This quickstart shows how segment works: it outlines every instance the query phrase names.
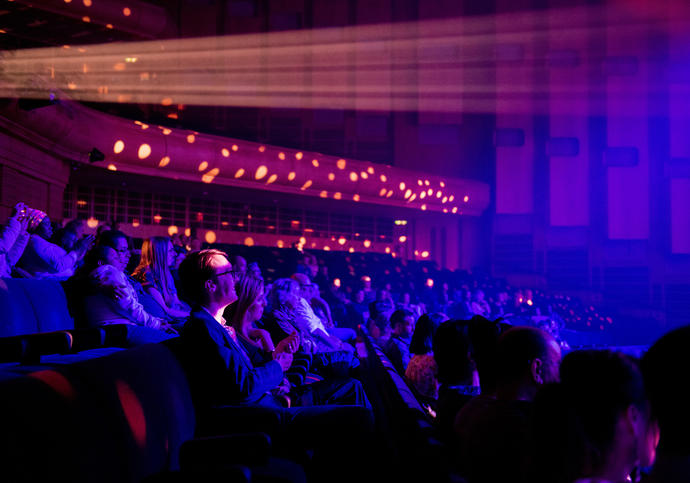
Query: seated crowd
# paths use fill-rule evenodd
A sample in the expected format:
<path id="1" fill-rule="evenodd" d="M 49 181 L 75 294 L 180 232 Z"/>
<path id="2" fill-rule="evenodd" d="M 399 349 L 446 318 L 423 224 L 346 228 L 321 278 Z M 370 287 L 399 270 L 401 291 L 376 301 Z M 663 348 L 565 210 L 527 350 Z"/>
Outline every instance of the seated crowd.
<path id="1" fill-rule="evenodd" d="M 333 255 L 345 258 L 345 278 L 331 278 L 329 265 L 306 252 L 288 277 L 264 280 L 261 267 L 265 260 L 252 261 L 214 248 L 201 249 L 199 242 L 186 244 L 180 237 L 152 237 L 143 241 L 139 261 L 131 260 L 131 240 L 115 227 L 85 237 L 83 223 L 71 222 L 53 233 L 46 214 L 19 204 L 0 234 L 0 275 L 62 279 L 75 323 L 85 327 L 127 323 L 130 346 L 177 338 L 179 356 L 189 380 L 195 407 L 208 409 L 206 425 L 214 425 L 211 408 L 228 405 L 259 407 L 280 411 L 286 439 L 300 448 L 318 451 L 321 463 L 314 478 L 353 478 L 343 458 L 373 458 L 365 436 L 371 429 L 372 408 L 361 384 L 361 341 L 367 338 L 382 350 L 424 408 L 446 447 L 457 476 L 471 483 L 503 481 L 571 482 L 686 481 L 690 472 L 690 420 L 675 375 L 690 367 L 684 348 L 690 343 L 689 326 L 665 335 L 650 348 L 641 360 L 610 350 L 571 350 L 557 332 L 568 324 L 555 308 L 571 300 L 512 288 L 484 277 L 466 277 L 455 282 L 425 265 L 414 268 L 403 263 L 386 273 L 381 287 L 374 288 L 371 276 L 357 274 L 349 255 Z M 440 282 L 434 291 L 432 273 Z"/>

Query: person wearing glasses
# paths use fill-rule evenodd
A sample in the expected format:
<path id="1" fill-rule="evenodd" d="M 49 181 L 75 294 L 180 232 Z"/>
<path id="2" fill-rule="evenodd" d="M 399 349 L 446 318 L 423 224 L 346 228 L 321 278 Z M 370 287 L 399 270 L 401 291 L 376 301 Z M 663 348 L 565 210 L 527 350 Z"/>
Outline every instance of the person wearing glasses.
<path id="1" fill-rule="evenodd" d="M 128 345 L 133 346 L 160 341 L 173 337 L 177 333 L 154 299 L 147 300 L 148 295 L 141 286 L 124 272 L 130 257 L 127 237 L 121 232 L 112 230 L 102 233 L 97 245 L 87 254 L 83 265 L 69 281 L 66 289 L 70 303 L 70 308 L 78 324 L 92 327 L 113 324 L 128 324 Z"/>

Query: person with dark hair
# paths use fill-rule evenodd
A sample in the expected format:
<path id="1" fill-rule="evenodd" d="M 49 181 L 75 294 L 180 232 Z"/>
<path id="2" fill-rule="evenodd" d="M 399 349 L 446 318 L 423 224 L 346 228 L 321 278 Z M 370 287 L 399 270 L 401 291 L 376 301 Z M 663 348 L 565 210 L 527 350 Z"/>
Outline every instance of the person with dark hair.
<path id="1" fill-rule="evenodd" d="M 384 351 L 399 374 L 404 375 L 405 371 L 410 360 L 410 350 L 409 348 L 415 324 L 414 315 L 410 311 L 403 309 L 398 309 L 391 314 L 390 319 L 392 333 L 390 338 L 384 347 Z"/>
<path id="2" fill-rule="evenodd" d="M 459 472 L 471 483 L 482 482 L 511 481 L 520 471 L 531 409 L 531 403 L 539 387 L 545 384 L 558 381 L 558 371 L 561 355 L 559 344 L 548 334 L 533 327 L 514 327 L 501 335 L 498 342 L 496 356 L 497 383 L 495 396 L 483 394 L 474 398 L 464 405 L 455 418 L 454 428 L 456 437 Z"/>
<path id="3" fill-rule="evenodd" d="M 652 417 L 638 363 L 626 355 L 610 351 L 587 350 L 570 353 L 564 359 L 560 369 L 561 382 L 544 387 L 535 398 L 526 470 L 523 481 L 538 483 L 606 482 L 617 483 L 636 481 L 637 468 L 652 465 L 658 438 L 658 427 Z"/>
<path id="4" fill-rule="evenodd" d="M 434 358 L 438 371 L 437 375 L 439 386 L 436 409 L 437 415 L 437 423 L 443 440 L 448 444 L 452 441 L 454 420 L 459 410 L 475 396 L 480 395 L 479 378 L 473 354 L 474 350 L 469 334 L 469 322 L 462 320 L 450 320 L 440 324 L 433 337 L 432 344 Z"/>
<path id="5" fill-rule="evenodd" d="M 418 319 L 413 332 L 409 349 L 412 356 L 405 371 L 405 378 L 411 385 L 422 402 L 435 409 L 438 392 L 437 365 L 434 358 L 432 341 L 437 330 L 443 321 L 447 320 L 446 314 L 438 313 L 430 314 L 424 314 Z"/>
<path id="6" fill-rule="evenodd" d="M 690 399 L 682 389 L 683 382 L 678 376 L 690 372 L 690 325 L 670 331 L 655 342 L 643 356 L 641 362 L 642 372 L 653 415 L 658 422 L 660 436 L 656 462 L 647 481 L 651 483 L 675 483 L 686 482 L 690 473 L 690 414 Z"/>

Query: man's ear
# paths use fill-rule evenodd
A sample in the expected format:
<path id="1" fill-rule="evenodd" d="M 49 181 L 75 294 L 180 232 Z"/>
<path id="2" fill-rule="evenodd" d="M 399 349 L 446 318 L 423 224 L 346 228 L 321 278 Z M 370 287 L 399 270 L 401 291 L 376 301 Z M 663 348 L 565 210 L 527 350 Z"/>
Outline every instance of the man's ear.
<path id="1" fill-rule="evenodd" d="M 204 286 L 206 290 L 209 294 L 211 294 L 215 292 L 217 287 L 213 280 L 209 280 L 206 280 Z"/>
<path id="2" fill-rule="evenodd" d="M 534 358 L 530 363 L 530 373 L 533 380 L 536 384 L 540 385 L 544 384 L 543 375 L 543 362 L 538 358 Z"/>
<path id="3" fill-rule="evenodd" d="M 638 433 L 641 427 L 640 423 L 643 417 L 639 409 L 635 405 L 631 405 L 627 407 L 624 413 L 625 422 L 626 426 L 630 432 L 630 434 L 636 437 L 640 435 Z"/>

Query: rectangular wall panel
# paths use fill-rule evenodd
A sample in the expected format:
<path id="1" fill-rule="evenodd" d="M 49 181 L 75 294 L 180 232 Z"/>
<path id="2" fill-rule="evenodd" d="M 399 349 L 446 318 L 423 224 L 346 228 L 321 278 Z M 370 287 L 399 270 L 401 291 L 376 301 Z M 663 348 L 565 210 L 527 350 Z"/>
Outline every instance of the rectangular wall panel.
<path id="1" fill-rule="evenodd" d="M 690 254 L 690 178 L 676 178 L 670 180 L 671 221 L 671 252 L 675 254 Z"/>

